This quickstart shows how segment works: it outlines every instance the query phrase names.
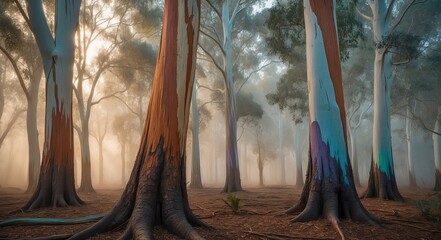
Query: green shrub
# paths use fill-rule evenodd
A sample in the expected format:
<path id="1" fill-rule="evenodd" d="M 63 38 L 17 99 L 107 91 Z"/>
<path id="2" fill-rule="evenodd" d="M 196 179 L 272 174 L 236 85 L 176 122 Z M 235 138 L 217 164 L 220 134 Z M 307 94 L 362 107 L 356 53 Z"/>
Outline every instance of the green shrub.
<path id="1" fill-rule="evenodd" d="M 426 200 L 418 200 L 414 202 L 414 206 L 420 210 L 423 217 L 428 220 L 433 221 L 441 222 L 441 192 L 440 192 L 433 196 L 432 196 Z"/>

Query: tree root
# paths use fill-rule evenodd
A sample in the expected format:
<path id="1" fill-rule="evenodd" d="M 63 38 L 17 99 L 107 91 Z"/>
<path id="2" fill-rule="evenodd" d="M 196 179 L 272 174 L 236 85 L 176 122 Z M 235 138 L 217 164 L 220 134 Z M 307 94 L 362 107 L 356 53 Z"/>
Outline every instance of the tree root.
<path id="1" fill-rule="evenodd" d="M 153 226 L 156 224 L 162 224 L 167 230 L 185 239 L 198 240 L 204 239 L 192 228 L 192 225 L 209 227 L 193 214 L 189 206 L 185 184 L 185 174 L 182 174 L 182 167 L 173 165 L 173 161 L 169 159 L 165 160 L 165 155 L 160 141 L 156 151 L 151 153 L 146 156 L 144 152 L 140 152 L 127 185 L 119 201 L 111 212 L 94 225 L 76 234 L 69 239 L 73 240 L 78 239 L 85 239 L 100 233 L 111 231 L 126 224 L 126 229 L 120 239 L 153 239 Z"/>
<path id="2" fill-rule="evenodd" d="M 3 227 L 17 225 L 23 226 L 34 225 L 60 225 L 79 224 L 97 221 L 104 217 L 106 215 L 104 214 L 100 214 L 96 215 L 92 215 L 84 217 L 67 219 L 51 218 L 16 218 L 0 221 L 0 227 Z"/>

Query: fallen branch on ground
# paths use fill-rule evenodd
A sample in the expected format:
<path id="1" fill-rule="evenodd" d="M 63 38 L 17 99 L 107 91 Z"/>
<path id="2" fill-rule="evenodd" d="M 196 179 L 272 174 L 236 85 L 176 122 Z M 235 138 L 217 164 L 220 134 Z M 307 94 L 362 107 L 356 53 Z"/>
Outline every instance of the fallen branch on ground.
<path id="1" fill-rule="evenodd" d="M 1 221 L 0 222 L 0 227 L 3 227 L 15 225 L 22 225 L 20 226 L 29 225 L 60 225 L 79 224 L 97 221 L 104 217 L 106 215 L 104 214 L 99 214 L 97 215 L 92 215 L 84 217 L 67 219 L 55 218 L 18 218 L 8 219 Z"/>

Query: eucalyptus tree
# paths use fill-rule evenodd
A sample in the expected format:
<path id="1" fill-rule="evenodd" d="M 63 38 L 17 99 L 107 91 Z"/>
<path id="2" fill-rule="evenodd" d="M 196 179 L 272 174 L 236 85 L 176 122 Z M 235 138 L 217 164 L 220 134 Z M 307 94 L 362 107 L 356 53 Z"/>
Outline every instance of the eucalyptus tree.
<path id="1" fill-rule="evenodd" d="M 400 80 L 394 86 L 392 90 L 392 109 L 393 113 L 404 117 L 406 121 L 406 138 L 408 146 L 408 157 L 409 185 L 416 188 L 416 177 L 413 170 L 420 157 L 415 158 L 413 153 L 415 140 L 413 138 L 415 133 L 423 131 L 432 135 L 434 151 L 435 171 L 435 190 L 441 190 L 440 159 L 440 143 L 439 139 L 441 135 L 440 128 L 440 111 L 441 97 L 439 93 L 441 90 L 441 82 L 440 80 L 441 72 L 438 67 L 441 62 L 441 53 L 440 55 L 441 45 L 439 39 L 433 38 L 427 38 L 426 44 L 428 45 L 421 55 L 419 61 L 415 61 L 409 64 L 410 67 L 402 68 L 397 74 Z"/>
<path id="2" fill-rule="evenodd" d="M 207 106 L 212 101 L 202 102 L 198 102 L 197 95 L 197 81 L 193 86 L 193 90 L 191 106 L 191 110 L 192 114 L 191 119 L 191 125 L 190 127 L 192 139 L 192 155 L 190 180 L 189 187 L 192 188 L 203 188 L 201 176 L 200 157 L 200 148 L 199 133 L 206 128 L 207 122 L 211 119 L 212 115 Z M 201 72 L 200 70 L 196 72 Z"/>
<path id="3" fill-rule="evenodd" d="M 127 89 L 118 89 L 113 92 L 96 97 L 98 94 L 97 87 L 102 79 L 103 74 L 116 68 L 127 68 L 129 65 L 116 60 L 117 52 L 123 44 L 133 39 L 134 35 L 130 33 L 130 26 L 135 24 L 131 17 L 135 7 L 130 0 L 113 2 L 105 2 L 94 0 L 84 0 L 80 18 L 80 27 L 77 33 L 76 43 L 77 47 L 77 57 L 75 63 L 77 72 L 75 82 L 73 89 L 77 100 L 77 106 L 80 124 L 74 126 L 79 136 L 81 151 L 81 183 L 78 190 L 84 192 L 94 192 L 91 176 L 91 165 L 89 139 L 90 134 L 89 125 L 92 107 L 99 103 L 103 100 L 114 96 L 125 91 Z M 90 48 L 97 48 L 95 45 L 101 41 L 107 42 L 104 46 L 98 47 L 98 54 L 95 56 L 91 56 Z M 87 85 L 91 86 L 86 90 Z M 106 9 L 112 9 L 108 12 Z"/>
<path id="4" fill-rule="evenodd" d="M 435 116 L 433 128 L 432 135 L 434 150 L 435 172 L 435 183 L 434 190 L 441 191 L 441 96 L 439 93 L 441 90 L 441 71 L 439 67 L 438 67 L 441 62 L 441 42 L 438 41 L 433 48 L 434 49 L 427 58 L 427 63 L 431 63 L 426 65 L 425 66 L 426 70 L 430 73 L 431 79 L 434 84 L 432 84 L 432 88 L 431 94 L 433 101 L 428 104 L 428 106 L 437 108 L 436 113 L 430 116 Z M 425 124 L 422 125 L 425 126 Z"/>
<path id="5" fill-rule="evenodd" d="M 46 80 L 46 100 L 45 123 L 45 131 L 42 160 L 39 180 L 36 190 L 30 199 L 20 210 L 27 211 L 50 206 L 55 207 L 84 204 L 78 196 L 75 190 L 74 175 L 72 103 L 72 88 L 75 47 L 74 38 L 79 22 L 80 1 L 65 0 L 55 2 L 55 28 L 52 34 L 43 7 L 42 0 L 27 0 L 27 7 L 29 22 L 41 56 Z"/>
<path id="6" fill-rule="evenodd" d="M 35 41 L 32 37 L 31 27 L 29 24 L 29 20 L 27 15 L 18 1 L 15 1 L 15 8 L 12 1 L 2 1 L 0 4 L 0 35 L 4 41 L 0 45 L 0 51 L 6 56 L 13 68 L 25 96 L 27 104 L 26 119 L 26 123 L 28 146 L 28 186 L 26 192 L 34 192 L 38 181 L 40 165 L 40 152 L 37 123 L 37 110 L 40 84 L 43 71 L 43 67 L 36 46 Z M 16 111 L 13 118 L 11 118 L 12 122 L 8 125 L 6 129 L 10 129 L 21 111 Z M 22 21 L 18 19 L 14 19 L 10 16 L 17 12 L 21 13 Z M 6 130 L 0 138 L 0 142 L 5 137 Z M 10 13 L 6 15 L 6 9 Z M 25 25 L 23 28 L 21 25 Z"/>
<path id="7" fill-rule="evenodd" d="M 339 226 L 339 218 L 343 217 L 366 222 L 375 222 L 375 218 L 368 213 L 359 200 L 354 184 L 351 165 L 348 153 L 347 143 L 346 118 L 343 93 L 341 69 L 337 34 L 337 24 L 335 16 L 335 9 L 336 1 L 304 0 L 304 9 L 306 40 L 307 72 L 309 91 L 308 95 L 310 117 L 309 121 L 310 135 L 309 143 L 310 149 L 307 176 L 299 204 L 288 210 L 289 213 L 301 211 L 301 213 L 291 221 L 308 221 L 316 219 L 322 216 L 328 219 L 344 240 L 345 236 Z"/>
<path id="8" fill-rule="evenodd" d="M 186 137 L 188 126 L 192 88 L 195 73 L 196 63 L 195 64 L 199 29 L 200 9 L 200 1 L 194 0 L 177 1 L 173 0 L 165 0 L 164 13 L 161 40 L 157 61 L 151 96 L 144 129 L 139 150 L 131 176 L 119 201 L 110 213 L 94 225 L 70 238 L 71 239 L 85 239 L 99 233 L 113 230 L 122 226 L 127 226 L 121 239 L 153 239 L 153 227 L 157 224 L 161 224 L 172 232 L 186 239 L 202 239 L 189 224 L 203 224 L 192 213 L 189 205 L 186 186 L 185 164 L 186 150 Z"/>
<path id="9" fill-rule="evenodd" d="M 263 173 L 265 165 L 270 161 L 276 158 L 278 151 L 277 147 L 274 146 L 276 142 L 277 136 L 275 136 L 275 131 L 268 129 L 275 129 L 275 124 L 271 120 L 265 121 L 268 118 L 260 118 L 255 120 L 254 127 L 254 132 L 256 143 L 255 147 L 253 150 L 257 155 L 257 162 L 259 181 L 259 186 L 264 187 L 264 180 Z M 263 131 L 267 129 L 270 131 Z"/>
<path id="10" fill-rule="evenodd" d="M 255 73 L 269 64 L 267 63 L 261 64 L 258 63 L 251 67 L 257 68 L 250 71 L 242 82 L 237 81 L 234 74 L 237 68 L 243 68 L 239 62 L 240 53 L 245 52 L 244 47 L 256 38 L 256 32 L 247 32 L 237 27 L 240 21 L 245 26 L 256 30 L 259 25 L 259 21 L 254 21 L 254 25 L 249 20 L 249 16 L 253 6 L 258 0 L 231 0 L 219 1 L 205 0 L 204 2 L 206 7 L 201 28 L 201 42 L 199 46 L 212 62 L 222 75 L 224 81 L 225 109 L 226 137 L 226 179 L 223 191 L 228 192 L 233 192 L 242 190 L 240 175 L 237 142 L 237 115 L 236 108 L 237 94 L 240 90 L 241 86 Z"/>
<path id="11" fill-rule="evenodd" d="M 396 51 L 400 47 L 396 45 L 410 42 L 413 38 L 410 34 L 395 31 L 411 7 L 422 2 L 415 0 L 407 0 L 404 5 L 401 1 L 389 0 L 367 0 L 365 3 L 369 6 L 371 15 L 364 14 L 359 10 L 359 14 L 364 18 L 371 23 L 372 27 L 373 40 L 375 44 L 374 75 L 374 109 L 373 132 L 373 150 L 372 161 L 367 190 L 363 195 L 365 197 L 377 197 L 382 199 L 397 200 L 404 200 L 399 192 L 395 178 L 392 148 L 390 120 L 390 97 L 393 75 L 392 65 L 396 64 L 407 63 L 412 56 L 405 56 L 405 58 L 398 61 L 394 61 L 393 56 Z"/>
<path id="12" fill-rule="evenodd" d="M 279 56 L 286 63 L 288 63 L 288 68 L 286 72 L 278 81 L 276 91 L 266 95 L 268 102 L 272 105 L 277 104 L 281 110 L 288 109 L 292 116 L 293 121 L 297 125 L 301 123 L 308 113 L 308 95 L 307 90 L 305 52 L 305 26 L 303 14 L 304 8 L 303 1 L 297 0 L 295 1 L 281 1 L 276 3 L 270 10 L 269 18 L 267 19 L 266 24 L 271 33 L 266 38 L 270 53 Z M 354 9 L 354 4 L 350 1 L 338 1 L 337 4 L 336 16 L 339 23 L 338 34 L 340 42 L 339 50 L 341 59 L 346 61 L 349 57 L 350 49 L 356 47 L 359 39 L 362 35 L 361 23 L 357 21 Z M 303 182 L 302 176 L 301 157 L 301 146 L 302 140 L 296 141 L 294 153 L 297 165 L 297 182 Z M 352 76 L 348 76 L 347 82 L 353 82 Z M 352 110 L 348 112 L 352 115 Z M 345 87 L 349 85 L 345 83 Z"/>
<path id="13" fill-rule="evenodd" d="M 0 148 L 9 134 L 15 125 L 18 121 L 21 114 L 25 111 L 20 105 L 21 100 L 18 89 L 15 88 L 16 84 L 9 80 L 6 79 L 10 78 L 7 75 L 9 69 L 7 68 L 8 60 L 1 58 L 1 63 L 0 69 L 2 69 L 2 73 L 0 77 Z M 7 111 L 8 108 L 13 108 L 12 112 Z M 7 120 L 4 119 L 8 116 Z M 4 121 L 6 124 L 3 125 Z"/>
<path id="14" fill-rule="evenodd" d="M 104 173 L 104 158 L 103 153 L 104 141 L 108 131 L 108 127 L 109 117 L 107 113 L 107 116 L 106 116 L 103 121 L 102 119 L 95 124 L 95 131 L 91 131 L 91 136 L 97 141 L 99 149 L 98 150 L 99 158 L 98 156 L 99 162 L 99 184 L 103 185 Z M 104 122 L 104 126 L 102 126 L 102 122 Z"/>

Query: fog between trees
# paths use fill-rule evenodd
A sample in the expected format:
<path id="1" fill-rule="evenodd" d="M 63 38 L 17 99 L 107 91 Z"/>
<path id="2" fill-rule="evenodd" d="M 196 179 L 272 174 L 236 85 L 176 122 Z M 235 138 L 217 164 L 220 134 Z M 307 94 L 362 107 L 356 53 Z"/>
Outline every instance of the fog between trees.
<path id="1" fill-rule="evenodd" d="M 150 1 L 116 5 L 111 1 L 84 1 L 80 13 L 80 25 L 76 41 L 76 62 L 74 74 L 73 122 L 82 131 L 80 106 L 87 107 L 87 102 L 92 93 L 88 130 L 92 184 L 95 189 L 108 188 L 123 188 L 129 176 L 139 146 L 159 43 L 162 11 L 162 3 Z M 307 94 L 306 75 L 302 51 L 295 51 L 299 56 L 293 63 L 283 62 L 268 49 L 266 39 L 271 33 L 267 26 L 270 6 L 262 1 L 252 1 L 251 5 L 238 15 L 231 36 L 234 86 L 241 91 L 237 95 L 237 145 L 241 183 L 243 188 L 259 186 L 259 152 L 263 167 L 263 185 L 296 185 L 299 157 L 304 177 L 308 156 L 308 114 L 301 114 L 301 108 L 290 95 L 294 88 Z M 441 103 L 440 61 L 440 11 L 438 1 L 432 0 L 411 8 L 397 29 L 413 34 L 418 40 L 397 36 L 395 41 L 417 42 L 413 47 L 418 53 L 402 53 L 410 58 L 408 63 L 393 67 L 391 123 L 395 176 L 399 187 L 407 187 L 409 183 L 409 158 L 411 159 L 417 186 L 432 189 L 435 183 L 433 134 L 437 112 Z M 204 187 L 224 187 L 226 175 L 225 144 L 226 134 L 224 80 L 213 61 L 222 66 L 221 50 L 207 36 L 200 36 L 200 43 L 213 58 L 198 48 L 198 72 L 195 80 L 199 113 L 199 146 L 202 183 Z M 375 46 L 372 42 L 371 26 L 360 18 L 363 35 L 354 47 L 348 48 L 348 59 L 344 61 L 342 70 L 347 112 L 350 125 L 358 128 L 354 133 L 358 169 L 361 185 L 366 188 L 371 161 L 373 113 L 373 63 Z M 29 159 L 26 126 L 26 98 L 10 60 L 2 53 L 0 57 L 0 137 L 7 130 L 10 119 L 20 112 L 11 129 L 0 144 L 0 186 L 27 189 Z M 1 1 L 0 6 L 0 18 L 11 25 L 2 24 L 0 46 L 12 55 L 24 80 L 25 87 L 30 88 L 30 80 L 38 70 L 31 58 L 39 53 L 33 52 L 32 34 L 15 4 Z M 38 90 L 37 121 L 40 152 L 42 152 L 44 133 L 45 82 L 43 77 Z M 220 23 L 213 14 L 210 5 L 203 1 L 201 24 L 207 26 L 204 31 L 222 36 Z M 78 132 L 75 130 L 75 183 L 80 188 L 82 157 Z M 189 130 L 187 145 L 187 182 L 191 180 L 192 135 Z M 287 98 L 283 111 L 279 109 L 280 100 L 269 104 L 268 93 Z M 407 143 L 406 121 L 412 121 L 411 145 Z M 100 178 L 100 154 L 99 139 L 102 139 L 102 182 Z M 369 8 L 360 0 L 358 7 L 365 14 Z M 395 61 L 406 62 L 406 58 L 401 55 Z M 53 19 L 51 11 L 45 11 L 49 19 Z M 290 48 L 295 43 L 285 42 Z M 285 78 L 287 83 L 278 87 Z M 10 42 L 8 36 L 18 40 Z M 189 129 L 195 119 L 190 119 Z M 412 112 L 405 112 L 408 105 Z M 77 94 L 81 87 L 83 94 Z M 399 1 L 402 6 L 407 2 Z"/>

